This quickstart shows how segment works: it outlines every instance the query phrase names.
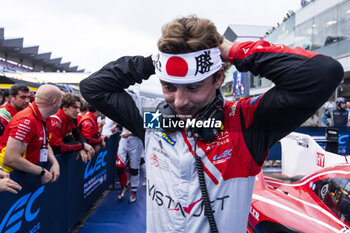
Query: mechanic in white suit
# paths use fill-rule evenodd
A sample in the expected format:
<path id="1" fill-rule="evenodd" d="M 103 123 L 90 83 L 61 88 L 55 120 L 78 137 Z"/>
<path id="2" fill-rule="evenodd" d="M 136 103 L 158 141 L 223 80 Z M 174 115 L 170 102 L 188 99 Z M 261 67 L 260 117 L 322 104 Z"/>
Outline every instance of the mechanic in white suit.
<path id="1" fill-rule="evenodd" d="M 133 134 L 124 127 L 120 135 L 121 139 L 120 138 L 116 162 L 117 174 L 120 182 L 121 188 L 120 194 L 118 196 L 118 200 L 122 200 L 124 198 L 127 191 L 128 190 L 127 181 L 126 167 L 129 160 L 129 168 L 131 184 L 131 194 L 129 200 L 130 203 L 134 203 L 136 200 L 136 194 L 139 183 L 139 172 L 141 156 L 144 152 L 142 141 L 137 136 L 133 136 Z M 126 159 L 128 154 L 128 160 Z"/>

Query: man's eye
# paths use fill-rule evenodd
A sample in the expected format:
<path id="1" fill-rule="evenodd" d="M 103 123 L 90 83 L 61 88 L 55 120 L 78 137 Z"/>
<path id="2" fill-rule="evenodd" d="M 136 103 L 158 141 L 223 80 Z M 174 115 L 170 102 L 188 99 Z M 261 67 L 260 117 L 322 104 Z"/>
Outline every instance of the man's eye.
<path id="1" fill-rule="evenodd" d="M 165 89 L 169 91 L 176 91 L 176 88 L 173 86 L 165 85 Z"/>
<path id="2" fill-rule="evenodd" d="M 187 86 L 187 89 L 190 91 L 195 91 L 199 89 L 199 87 L 197 86 Z"/>

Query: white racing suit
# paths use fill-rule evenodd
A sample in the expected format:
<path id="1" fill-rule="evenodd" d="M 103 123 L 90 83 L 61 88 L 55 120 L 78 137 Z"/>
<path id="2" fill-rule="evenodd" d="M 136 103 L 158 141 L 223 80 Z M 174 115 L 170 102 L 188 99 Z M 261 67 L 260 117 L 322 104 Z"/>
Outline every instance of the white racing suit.
<path id="1" fill-rule="evenodd" d="M 139 184 L 140 164 L 140 160 L 144 150 L 142 141 L 136 136 L 131 135 L 127 137 L 121 137 L 119 143 L 116 161 L 116 167 L 124 170 L 128 164 L 127 157 L 128 156 L 130 172 L 130 182 L 131 190 L 136 192 Z M 118 178 L 120 179 L 121 186 L 125 186 L 126 180 L 122 181 L 121 179 L 126 179 L 122 176 Z M 128 131 L 127 129 L 123 128 L 122 134 Z"/>
<path id="2" fill-rule="evenodd" d="M 197 155 L 202 158 L 206 183 L 215 219 L 220 233 L 241 233 L 246 232 L 247 223 L 255 177 L 260 171 L 269 149 L 280 139 L 298 127 L 326 101 L 342 79 L 343 73 L 341 65 L 330 57 L 316 54 L 299 48 L 293 49 L 280 45 L 273 45 L 265 41 L 234 43 L 229 55 L 230 62 L 241 72 L 249 71 L 272 81 L 277 85 L 263 95 L 252 98 L 244 98 L 234 102 L 226 102 L 224 106 L 225 116 L 224 129 L 216 139 L 209 143 L 198 141 Z M 138 83 L 154 74 L 154 68 L 151 57 L 134 56 L 136 57 L 123 57 L 107 65 L 80 83 L 80 89 L 85 99 L 104 114 L 127 128 L 144 141 L 145 147 L 147 174 L 147 232 L 189 232 L 194 233 L 210 231 L 209 224 L 204 212 L 193 152 L 194 139 L 188 137 L 182 129 L 168 135 L 160 129 L 154 131 L 143 129 L 144 123 L 150 123 L 146 116 L 155 109 L 161 99 L 146 99 L 123 91 L 129 86 Z"/>

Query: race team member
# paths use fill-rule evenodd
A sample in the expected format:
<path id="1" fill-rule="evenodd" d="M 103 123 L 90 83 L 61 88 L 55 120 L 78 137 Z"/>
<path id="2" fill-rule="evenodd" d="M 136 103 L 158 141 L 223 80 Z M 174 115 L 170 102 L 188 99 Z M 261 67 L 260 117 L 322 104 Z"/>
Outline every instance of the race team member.
<path id="1" fill-rule="evenodd" d="M 55 154 L 77 152 L 77 160 L 80 156 L 82 160 L 85 163 L 91 159 L 95 152 L 93 148 L 87 143 L 85 143 L 83 138 L 77 126 L 76 122 L 76 118 L 80 110 L 81 102 L 79 97 L 68 93 L 63 96 L 62 103 L 60 108 L 56 114 L 52 115 L 47 119 L 46 126 L 48 131 L 49 137 L 49 142 Z"/>
<path id="2" fill-rule="evenodd" d="M 105 143 L 99 132 L 99 126 L 97 120 L 97 119 L 101 114 L 101 113 L 89 104 L 88 107 L 88 111 L 82 118 L 79 124 L 79 128 L 81 132 L 81 134 L 87 143 L 88 143 L 93 146 L 95 151 L 98 152 L 101 148 L 101 146 L 104 147 Z"/>
<path id="3" fill-rule="evenodd" d="M 62 94 L 58 87 L 46 84 L 39 87 L 36 94 L 35 101 L 26 108 L 14 116 L 10 121 L 4 132 L 3 137 L 0 147 L 0 165 L 6 173 L 15 170 L 17 170 L 34 174 L 40 176 L 43 184 L 50 182 L 55 182 L 58 178 L 60 174 L 60 167 L 48 142 L 48 135 L 45 126 L 45 122 L 47 118 L 58 110 L 61 104 Z M 51 164 L 50 172 L 40 165 L 36 165 L 40 162 L 47 162 L 48 160 Z"/>
<path id="4" fill-rule="evenodd" d="M 322 119 L 323 123 L 327 125 L 328 126 L 343 127 L 350 126 L 350 112 L 347 108 L 346 110 L 346 99 L 343 97 L 338 97 L 335 102 L 336 102 L 336 109 L 334 109 L 326 111 Z M 326 119 L 331 119 L 331 123 Z"/>
<path id="5" fill-rule="evenodd" d="M 81 103 L 80 112 L 78 113 L 77 118 L 77 124 L 79 125 L 82 118 L 88 111 L 88 103 L 84 100 L 82 98 Z"/>
<path id="6" fill-rule="evenodd" d="M 17 113 L 25 108 L 29 105 L 30 95 L 30 91 L 28 87 L 22 84 L 13 84 L 9 90 L 9 101 L 0 107 L 0 136 L 2 136 L 6 126 L 12 117 Z"/>
<path id="7" fill-rule="evenodd" d="M 124 127 L 122 133 L 120 134 L 120 138 L 118 150 L 117 154 L 116 163 L 117 174 L 120 182 L 121 188 L 120 194 L 118 196 L 119 201 L 123 199 L 128 188 L 127 185 L 127 181 L 126 166 L 128 165 L 127 160 L 127 154 L 128 156 L 129 164 L 130 180 L 131 194 L 129 200 L 130 204 L 136 202 L 136 196 L 137 190 L 139 183 L 139 175 L 140 161 L 143 150 L 143 145 L 141 140 L 137 137 L 132 135 L 133 134 Z"/>
<path id="8" fill-rule="evenodd" d="M 224 39 L 210 20 L 190 16 L 176 19 L 162 28 L 162 35 L 158 42 L 159 55 L 153 56 L 125 56 L 108 64 L 80 83 L 80 90 L 85 99 L 104 114 L 125 127 L 145 142 L 147 177 L 147 232 L 209 232 L 210 228 L 215 230 L 215 223 L 209 224 L 204 212 L 201 190 L 197 175 L 204 169 L 206 189 L 209 193 L 210 203 L 206 213 L 210 214 L 210 208 L 213 212 L 218 232 L 246 232 L 248 218 L 255 177 L 260 172 L 269 148 L 282 138 L 298 127 L 320 107 L 329 97 L 343 78 L 343 70 L 340 64 L 331 58 L 305 50 L 299 47 L 293 49 L 283 45 L 274 45 L 262 40 L 255 42 L 232 43 Z M 274 87 L 261 96 L 225 102 L 217 91 L 223 83 L 224 75 L 221 58 L 224 62 L 230 62 L 241 72 L 248 72 L 265 77 L 275 83 Z M 123 90 L 148 78 L 155 73 L 159 77 L 166 103 L 158 99 L 149 99 L 128 93 Z M 160 112 L 174 112 L 184 123 L 194 119 L 199 126 L 186 129 L 167 126 L 159 120 Z M 223 129 L 216 137 L 220 124 L 210 128 L 199 127 L 208 120 L 223 121 Z M 147 130 L 143 128 L 144 123 L 148 123 L 148 127 L 161 125 L 162 129 Z M 202 170 L 195 167 L 199 164 L 203 166 Z M 164 119 L 172 115 L 163 114 Z"/>
<path id="9" fill-rule="evenodd" d="M 9 89 L 5 89 L 3 92 L 3 96 L 2 105 L 7 103 L 8 101 L 9 103 Z"/>

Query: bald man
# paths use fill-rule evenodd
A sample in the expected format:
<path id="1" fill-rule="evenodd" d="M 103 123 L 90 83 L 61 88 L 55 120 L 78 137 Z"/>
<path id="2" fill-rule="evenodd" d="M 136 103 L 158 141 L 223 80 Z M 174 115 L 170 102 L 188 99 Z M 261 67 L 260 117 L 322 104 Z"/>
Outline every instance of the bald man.
<path id="1" fill-rule="evenodd" d="M 43 85 L 38 88 L 35 101 L 26 108 L 14 116 L 10 121 L 3 134 L 4 139 L 8 139 L 2 141 L 0 147 L 0 165 L 6 173 L 14 170 L 18 170 L 34 174 L 40 176 L 41 180 L 43 184 L 56 181 L 60 174 L 60 170 L 59 165 L 47 140 L 48 137 L 45 126 L 45 122 L 47 118 L 58 110 L 61 104 L 62 96 L 60 89 L 52 85 Z M 38 165 L 36 165 L 42 162 L 50 162 L 52 166 L 49 171 Z"/>

